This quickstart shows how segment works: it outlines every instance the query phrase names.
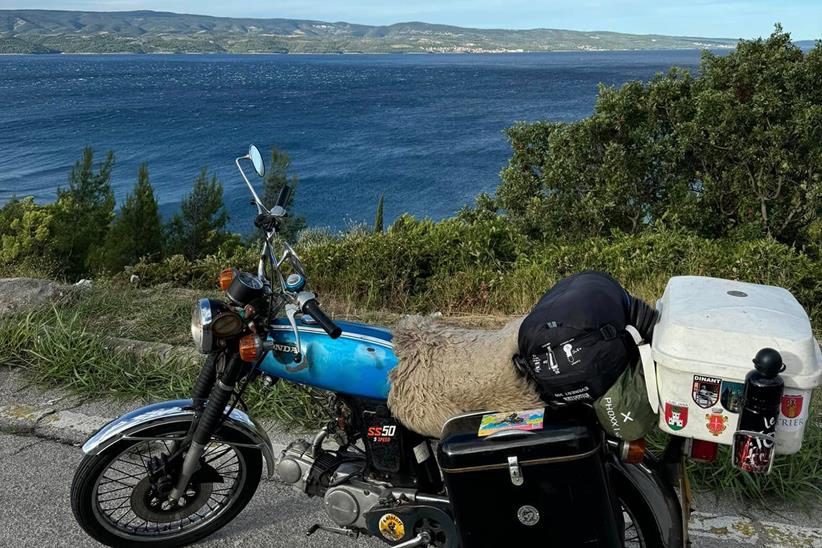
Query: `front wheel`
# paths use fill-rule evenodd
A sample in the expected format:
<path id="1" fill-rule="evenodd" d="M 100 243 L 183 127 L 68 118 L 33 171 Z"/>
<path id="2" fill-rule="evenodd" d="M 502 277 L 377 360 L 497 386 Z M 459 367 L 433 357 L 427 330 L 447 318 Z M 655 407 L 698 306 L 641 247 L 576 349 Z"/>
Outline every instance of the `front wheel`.
<path id="1" fill-rule="evenodd" d="M 261 476 L 262 460 L 260 450 L 248 447 L 242 447 L 216 440 L 209 442 L 202 458 L 200 471 L 195 474 L 180 501 L 172 506 L 158 491 L 158 482 L 150 477 L 150 469 L 172 452 L 173 440 L 182 438 L 187 432 L 188 423 L 165 427 L 140 435 L 142 439 L 120 441 L 96 455 L 87 455 L 81 462 L 75 475 L 71 490 L 72 509 L 79 524 L 93 539 L 111 546 L 139 546 L 166 547 L 188 544 L 211 534 L 230 522 L 248 503 L 256 490 Z"/>

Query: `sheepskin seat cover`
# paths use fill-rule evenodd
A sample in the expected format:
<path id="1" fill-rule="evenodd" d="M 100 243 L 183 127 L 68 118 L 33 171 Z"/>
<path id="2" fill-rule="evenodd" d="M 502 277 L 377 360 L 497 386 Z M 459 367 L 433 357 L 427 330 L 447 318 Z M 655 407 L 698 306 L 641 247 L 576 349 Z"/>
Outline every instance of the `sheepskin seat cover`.
<path id="1" fill-rule="evenodd" d="M 399 359 L 398 365 L 390 372 L 391 386 L 388 403 L 393 415 L 408 428 L 426 436 L 438 438 L 447 419 L 458 414 L 485 410 L 502 411 L 534 408 L 542 405 L 534 388 L 516 371 L 511 359 L 517 350 L 517 337 L 522 317 L 512 321 L 500 330 L 475 330 L 446 326 L 429 318 L 412 316 L 402 320 L 393 332 L 394 351 Z"/>

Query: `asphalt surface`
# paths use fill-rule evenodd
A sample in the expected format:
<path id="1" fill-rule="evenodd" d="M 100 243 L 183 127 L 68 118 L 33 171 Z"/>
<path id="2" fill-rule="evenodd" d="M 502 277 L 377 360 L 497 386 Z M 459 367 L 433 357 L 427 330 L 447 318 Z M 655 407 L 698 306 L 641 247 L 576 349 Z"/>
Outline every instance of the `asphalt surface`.
<path id="1" fill-rule="evenodd" d="M 99 545 L 84 534 L 75 521 L 70 508 L 69 491 L 74 471 L 82 456 L 80 449 L 73 445 L 32 436 L 0 433 L 0 546 L 29 547 L 61 546 L 90 547 Z M 231 523 L 198 545 L 209 547 L 273 547 L 342 548 L 387 546 L 377 540 L 363 537 L 356 540 L 321 532 L 307 538 L 304 533 L 315 522 L 329 523 L 325 517 L 318 499 L 310 499 L 276 482 L 263 480 L 255 496 L 246 509 Z M 821 526 L 819 510 L 783 507 L 743 508 L 734 508 L 732 503 L 704 495 L 697 501 L 701 511 L 692 522 L 692 546 L 718 548 L 743 545 L 754 546 L 822 546 L 822 537 L 814 527 Z M 762 524 L 761 519 L 781 519 L 787 524 L 785 530 Z M 708 510 L 722 510 L 724 514 L 715 516 Z"/>
<path id="2" fill-rule="evenodd" d="M 85 535 L 76 523 L 71 511 L 69 493 L 74 471 L 83 455 L 78 447 L 34 437 L 0 434 L 0 546 L 29 547 L 63 546 L 82 547 L 101 546 Z M 254 497 L 247 507 L 233 522 L 204 542 L 199 546 L 266 547 L 345 548 L 359 546 L 372 547 L 385 545 L 372 539 L 361 538 L 357 541 L 320 532 L 306 539 L 304 532 L 311 525 L 319 521 L 325 523 L 319 499 L 310 499 L 274 482 L 263 481 Z"/>
<path id="3" fill-rule="evenodd" d="M 97 546 L 76 524 L 70 508 L 69 491 L 74 472 L 82 457 L 79 446 L 91 433 L 114 417 L 138 406 L 140 402 L 89 401 L 58 390 L 42 390 L 32 386 L 20 373 L 0 367 L 0 547 Z M 797 546 L 822 548 L 822 507 L 809 501 L 770 501 L 763 505 L 736 500 L 726 495 L 703 494 L 696 498 L 690 526 L 692 546 L 711 548 L 738 546 Z M 321 500 L 309 498 L 273 481 L 263 480 L 249 505 L 232 523 L 202 542 L 200 546 L 344 548 L 388 546 L 377 540 L 363 537 L 356 540 L 321 532 L 307 538 L 304 532 L 314 523 L 331 524 L 321 507 Z M 279 424 L 269 423 L 265 425 L 274 445 L 284 446 L 297 435 L 285 433 Z"/>

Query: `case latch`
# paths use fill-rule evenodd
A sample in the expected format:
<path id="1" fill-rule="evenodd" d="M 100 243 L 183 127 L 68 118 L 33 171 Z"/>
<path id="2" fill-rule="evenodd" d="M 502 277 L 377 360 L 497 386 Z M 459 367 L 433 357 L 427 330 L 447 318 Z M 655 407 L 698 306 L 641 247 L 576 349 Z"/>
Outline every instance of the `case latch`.
<path id="1" fill-rule="evenodd" d="M 524 480 L 521 469 L 516 456 L 508 457 L 508 466 L 510 477 L 512 484 L 516 486 L 520 486 L 524 484 Z"/>

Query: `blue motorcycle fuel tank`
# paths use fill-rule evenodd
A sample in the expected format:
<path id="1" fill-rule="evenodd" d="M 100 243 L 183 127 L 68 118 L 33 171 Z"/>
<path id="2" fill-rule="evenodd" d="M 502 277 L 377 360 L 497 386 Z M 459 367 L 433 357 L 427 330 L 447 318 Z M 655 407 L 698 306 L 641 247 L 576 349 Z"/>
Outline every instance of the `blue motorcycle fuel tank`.
<path id="1" fill-rule="evenodd" d="M 390 386 L 388 374 L 397 364 L 397 359 L 393 351 L 391 331 L 354 322 L 334 321 L 342 330 L 342 335 L 336 339 L 331 339 L 322 328 L 315 324 L 297 320 L 300 333 L 302 361 L 295 364 L 293 349 L 296 345 L 295 336 L 287 320 L 281 317 L 272 325 L 269 338 L 275 345 L 258 366 L 264 373 L 297 383 L 346 394 L 376 399 L 387 399 Z"/>

